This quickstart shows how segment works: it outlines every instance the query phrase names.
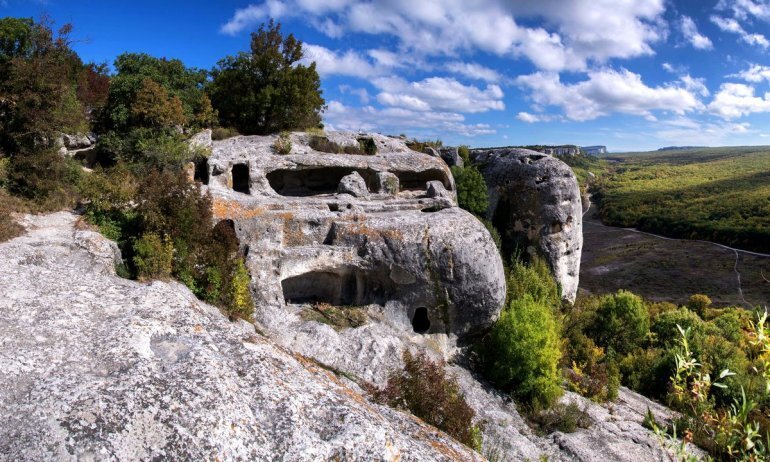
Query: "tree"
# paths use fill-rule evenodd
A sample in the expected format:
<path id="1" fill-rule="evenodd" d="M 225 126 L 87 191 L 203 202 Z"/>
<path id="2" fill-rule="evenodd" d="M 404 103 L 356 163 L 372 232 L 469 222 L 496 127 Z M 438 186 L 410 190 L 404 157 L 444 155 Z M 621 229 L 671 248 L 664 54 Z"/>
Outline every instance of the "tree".
<path id="1" fill-rule="evenodd" d="M 607 348 L 613 348 L 617 353 L 626 354 L 641 344 L 649 331 L 650 325 L 649 316 L 644 303 L 640 297 L 628 291 L 621 290 L 616 293 L 602 297 L 592 329 L 593 337 L 600 346 Z"/>
<path id="2" fill-rule="evenodd" d="M 485 215 L 488 208 L 488 190 L 484 178 L 478 169 L 474 166 L 466 167 L 452 167 L 451 170 L 455 179 L 459 206 L 464 209 L 479 216 Z"/>
<path id="3" fill-rule="evenodd" d="M 291 34 L 284 38 L 281 32 L 281 25 L 270 20 L 266 27 L 263 23 L 257 32 L 252 34 L 250 53 L 241 52 L 236 56 L 229 56 L 222 60 L 212 72 L 213 81 L 209 88 L 212 104 L 219 114 L 220 121 L 223 125 L 236 127 L 242 134 L 257 134 L 264 135 L 290 129 L 299 129 L 317 126 L 321 120 L 320 116 L 325 104 L 320 87 L 320 80 L 314 62 L 307 66 L 299 63 L 303 56 L 302 43 Z"/>

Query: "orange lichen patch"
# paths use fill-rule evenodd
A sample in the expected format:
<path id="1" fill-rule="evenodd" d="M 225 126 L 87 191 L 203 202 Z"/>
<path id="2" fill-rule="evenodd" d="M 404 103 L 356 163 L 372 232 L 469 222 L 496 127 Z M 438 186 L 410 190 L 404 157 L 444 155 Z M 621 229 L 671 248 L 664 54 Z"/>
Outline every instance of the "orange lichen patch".
<path id="1" fill-rule="evenodd" d="M 241 204 L 235 201 L 230 201 L 218 198 L 214 198 L 212 206 L 213 214 L 216 219 L 222 219 L 226 218 L 233 219 L 248 219 L 263 215 L 265 211 L 264 207 L 258 207 L 248 208 Z"/>
<path id="2" fill-rule="evenodd" d="M 289 247 L 294 247 L 304 245 L 309 243 L 309 240 L 302 230 L 301 222 L 289 219 L 284 219 L 283 234 L 283 245 Z M 290 212 L 289 214 L 281 214 L 291 216 Z"/>

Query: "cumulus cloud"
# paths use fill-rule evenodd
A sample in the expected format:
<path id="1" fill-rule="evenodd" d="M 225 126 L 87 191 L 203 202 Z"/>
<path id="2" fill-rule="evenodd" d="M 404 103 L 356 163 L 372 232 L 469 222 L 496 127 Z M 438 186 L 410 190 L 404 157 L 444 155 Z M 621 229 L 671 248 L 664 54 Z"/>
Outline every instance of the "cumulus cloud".
<path id="1" fill-rule="evenodd" d="M 699 33 L 696 25 L 692 18 L 686 16 L 682 16 L 680 26 L 682 33 L 685 38 L 694 48 L 698 49 L 707 50 L 713 48 L 713 44 L 709 38 Z"/>
<path id="2" fill-rule="evenodd" d="M 739 35 L 739 40 L 751 45 L 761 46 L 762 48 L 766 48 L 770 47 L 770 42 L 764 35 L 757 33 L 750 33 L 746 31 L 736 19 L 732 18 L 723 17 L 716 15 L 712 15 L 710 18 L 712 22 L 718 26 L 723 31 L 733 33 Z"/>
<path id="3" fill-rule="evenodd" d="M 446 67 L 448 71 L 465 77 L 470 79 L 479 80 L 491 83 L 499 82 L 502 77 L 496 70 L 474 63 L 469 63 L 457 61 L 447 63 Z"/>
<path id="4" fill-rule="evenodd" d="M 770 112 L 770 92 L 765 94 L 761 97 L 755 95 L 755 91 L 753 87 L 745 84 L 733 83 L 723 83 L 712 101 L 708 107 L 709 111 L 727 120 L 736 118 L 754 113 L 759 113 Z"/>
<path id="5" fill-rule="evenodd" d="M 705 84 L 705 79 L 701 78 L 697 78 L 691 77 L 688 73 L 680 77 L 683 87 L 689 91 L 700 95 L 706 97 L 710 95 L 709 91 Z"/>
<path id="6" fill-rule="evenodd" d="M 437 137 L 443 134 L 450 133 L 462 136 L 471 137 L 496 133 L 496 130 L 487 124 L 467 124 L 463 115 L 458 113 L 434 111 L 414 111 L 404 108 L 391 107 L 380 109 L 370 106 L 366 106 L 358 108 L 345 105 L 337 101 L 330 101 L 324 115 L 324 124 L 334 130 L 369 131 L 378 130 L 389 133 L 397 133 L 410 132 L 413 136 L 430 137 Z"/>
<path id="7" fill-rule="evenodd" d="M 730 10 L 736 18 L 743 20 L 753 17 L 770 22 L 770 4 L 766 1 L 761 0 L 757 1 L 751 0 L 720 0 L 718 3 L 716 8 L 720 10 Z"/>
<path id="8" fill-rule="evenodd" d="M 504 95 L 502 90 L 498 85 L 490 84 L 483 88 L 463 84 L 452 78 L 434 77 L 427 78 L 413 83 L 397 77 L 380 77 L 371 82 L 381 91 L 376 97 L 378 102 L 387 106 L 401 107 L 416 111 L 447 111 L 467 113 L 477 113 L 492 110 L 503 110 L 505 106 L 502 100 Z"/>
<path id="9" fill-rule="evenodd" d="M 264 3 L 236 10 L 233 16 L 221 29 L 223 33 L 233 34 L 255 25 L 269 16 L 276 18 L 302 16 L 318 29 L 331 36 L 339 36 L 346 31 L 395 37 L 399 50 L 430 56 L 455 55 L 461 51 L 482 51 L 503 56 L 524 56 L 541 69 L 554 71 L 586 69 L 589 62 L 603 63 L 612 58 L 627 58 L 654 54 L 651 44 L 665 39 L 667 32 L 662 16 L 665 10 L 664 0 L 642 0 L 619 2 L 612 0 L 518 0 L 514 2 L 502 0 L 437 0 L 416 2 L 407 0 L 373 0 L 368 2 L 305 0 L 269 0 Z M 532 20 L 541 20 L 549 28 L 524 26 Z M 331 22 L 319 21 L 322 14 L 326 16 Z"/>
<path id="10" fill-rule="evenodd" d="M 366 78 L 376 75 L 381 72 L 373 64 L 356 52 L 351 50 L 342 53 L 330 50 L 321 46 L 310 44 L 303 44 L 304 54 L 302 62 L 308 64 L 312 62 L 316 63 L 318 73 L 322 76 L 331 75 L 342 75 Z"/>
<path id="11" fill-rule="evenodd" d="M 526 112 L 519 112 L 516 116 L 517 120 L 527 123 L 548 122 L 559 119 L 556 116 L 543 114 L 534 114 Z"/>
<path id="12" fill-rule="evenodd" d="M 622 113 L 642 116 L 650 120 L 654 119 L 653 111 L 662 110 L 681 115 L 704 107 L 698 98 L 680 82 L 658 87 L 650 87 L 643 83 L 641 76 L 624 69 L 619 70 L 604 69 L 588 72 L 588 80 L 572 84 L 566 84 L 561 82 L 558 74 L 541 72 L 518 77 L 517 82 L 522 88 L 529 90 L 531 100 L 540 107 L 549 106 L 560 107 L 568 119 L 579 121 L 589 120 L 615 113 Z"/>
<path id="13" fill-rule="evenodd" d="M 757 64 L 751 64 L 749 68 L 736 74 L 732 74 L 728 77 L 737 77 L 749 82 L 758 83 L 764 80 L 770 81 L 770 66 L 766 66 Z"/>

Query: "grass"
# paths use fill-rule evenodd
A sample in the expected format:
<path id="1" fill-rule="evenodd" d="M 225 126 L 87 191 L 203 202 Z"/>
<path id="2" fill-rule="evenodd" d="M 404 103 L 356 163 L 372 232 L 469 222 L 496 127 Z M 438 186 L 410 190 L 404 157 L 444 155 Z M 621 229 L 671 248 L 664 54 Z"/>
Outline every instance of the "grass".
<path id="1" fill-rule="evenodd" d="M 357 307 L 344 307 L 336 306 L 326 303 L 318 303 L 309 308 L 304 309 L 300 314 L 303 320 L 310 321 L 314 321 L 330 325 L 337 330 L 348 328 L 355 328 L 366 324 L 368 317 L 364 309 Z"/>
<path id="2" fill-rule="evenodd" d="M 7 194 L 4 190 L 0 188 L 0 242 L 3 242 L 15 238 L 23 233 L 23 227 L 16 222 L 11 216 L 11 213 L 25 211 L 26 207 L 22 203 L 22 201 Z"/>
<path id="3" fill-rule="evenodd" d="M 712 148 L 646 153 L 631 153 L 609 157 L 614 163 L 609 174 L 596 183 L 596 196 L 601 202 L 601 218 L 607 224 L 625 227 L 637 227 L 643 230 L 678 238 L 708 240 L 743 249 L 770 253 L 770 147 L 733 147 L 729 148 Z"/>

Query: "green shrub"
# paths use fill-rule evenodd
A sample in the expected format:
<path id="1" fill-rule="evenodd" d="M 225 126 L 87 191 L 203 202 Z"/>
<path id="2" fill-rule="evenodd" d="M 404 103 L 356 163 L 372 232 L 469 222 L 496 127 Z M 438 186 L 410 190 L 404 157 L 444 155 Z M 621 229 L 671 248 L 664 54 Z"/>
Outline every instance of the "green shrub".
<path id="1" fill-rule="evenodd" d="M 377 151 L 378 151 L 377 146 L 373 138 L 370 138 L 358 138 L 358 142 L 364 154 L 369 155 L 376 155 Z"/>
<path id="2" fill-rule="evenodd" d="M 702 294 L 695 294 L 690 296 L 687 303 L 687 308 L 688 308 L 703 318 L 705 316 L 706 310 L 710 307 L 712 303 L 711 299 L 707 296 Z"/>
<path id="3" fill-rule="evenodd" d="M 329 140 L 326 136 L 318 135 L 311 135 L 309 143 L 309 147 L 317 151 L 321 152 L 337 154 L 344 152 L 344 149 L 337 143 Z"/>
<path id="4" fill-rule="evenodd" d="M 281 132 L 276 138 L 273 143 L 273 148 L 274 152 L 278 154 L 285 155 L 290 154 L 292 149 L 292 144 L 289 132 Z"/>
<path id="5" fill-rule="evenodd" d="M 451 171 L 456 184 L 458 203 L 460 207 L 478 216 L 483 216 L 487 213 L 488 205 L 488 193 L 487 186 L 481 173 L 475 166 L 470 166 L 466 167 L 452 167 Z"/>
<path id="6" fill-rule="evenodd" d="M 166 235 L 162 238 L 156 233 L 145 234 L 134 243 L 134 264 L 137 270 L 138 280 L 145 281 L 156 279 L 164 280 L 170 278 L 172 272 L 173 254 L 174 249 L 171 241 Z"/>
<path id="7" fill-rule="evenodd" d="M 11 160 L 8 167 L 7 190 L 14 195 L 30 200 L 34 205 L 35 211 L 50 211 L 73 207 L 77 200 L 77 191 L 78 185 L 83 175 L 81 165 L 70 159 L 66 159 L 50 149 L 30 153 L 15 155 Z"/>
<path id="8" fill-rule="evenodd" d="M 620 290 L 616 293 L 602 297 L 596 315 L 594 324 L 590 329 L 590 334 L 597 344 L 605 348 L 612 348 L 616 353 L 624 354 L 641 345 L 647 336 L 650 328 L 649 316 L 643 300 L 639 297 L 627 291 Z"/>
<path id="9" fill-rule="evenodd" d="M 587 428 L 591 425 L 591 420 L 586 408 L 581 408 L 574 400 L 566 404 L 559 403 L 547 410 L 535 410 L 529 413 L 528 417 L 535 425 L 538 430 L 546 435 L 558 431 L 565 433 L 572 433 L 576 431 L 580 428 Z"/>
<path id="10" fill-rule="evenodd" d="M 406 410 L 430 424 L 444 431 L 457 440 L 475 449 L 480 449 L 479 433 L 477 427 L 473 426 L 474 411 L 467 403 L 459 388 L 456 379 L 447 376 L 443 364 L 431 361 L 423 354 L 413 355 L 407 350 L 403 352 L 404 369 L 390 373 L 385 389 L 379 390 L 371 388 L 370 391 L 376 401 L 398 409 Z"/>
<path id="11" fill-rule="evenodd" d="M 738 344 L 744 337 L 744 329 L 749 327 L 748 312 L 739 308 L 730 308 L 725 310 L 709 322 L 719 330 L 720 335 L 729 341 Z"/>
<path id="12" fill-rule="evenodd" d="M 660 400 L 666 396 L 668 389 L 668 379 L 675 369 L 674 350 L 665 350 L 658 348 L 650 348 L 648 349 L 638 349 L 622 358 L 619 365 L 623 384 L 635 391 L 652 398 Z"/>
<path id="13" fill-rule="evenodd" d="M 458 153 L 459 155 L 462 159 L 465 166 L 469 166 L 471 163 L 469 146 L 465 145 L 462 145 L 458 147 Z"/>
<path id="14" fill-rule="evenodd" d="M 491 331 L 481 342 L 479 353 L 485 376 L 503 390 L 524 401 L 531 403 L 539 408 L 546 408 L 551 406 L 561 394 L 558 364 L 561 355 L 559 345 L 559 328 L 552 307 L 526 294 L 523 298 L 512 300 L 503 312 Z"/>
<path id="15" fill-rule="evenodd" d="M 706 332 L 706 326 L 703 320 L 695 313 L 685 308 L 680 308 L 660 314 L 653 321 L 651 330 L 655 335 L 657 341 L 662 347 L 670 348 L 675 346 L 679 340 L 677 325 L 685 329 L 691 329 L 690 338 L 691 344 L 699 344 Z"/>
<path id="16" fill-rule="evenodd" d="M 212 130 L 212 140 L 217 141 L 226 139 L 234 137 L 240 135 L 236 129 L 231 127 L 218 127 L 213 129 Z"/>
<path id="17" fill-rule="evenodd" d="M 237 259 L 234 261 L 225 297 L 225 308 L 229 315 L 238 318 L 244 319 L 248 321 L 252 320 L 254 305 L 250 290 L 250 286 L 251 278 L 242 259 Z"/>
<path id="18" fill-rule="evenodd" d="M 556 310 L 561 305 L 561 298 L 558 286 L 555 281 L 545 260 L 535 256 L 530 263 L 526 264 L 520 261 L 514 261 L 511 267 L 507 279 L 508 295 L 508 300 L 522 299 L 528 295 L 537 302 Z"/>

